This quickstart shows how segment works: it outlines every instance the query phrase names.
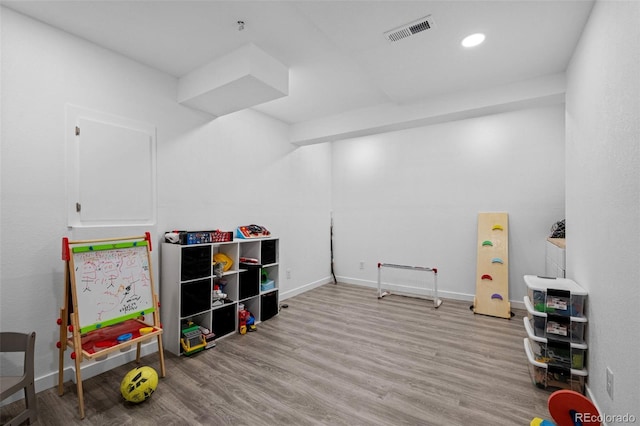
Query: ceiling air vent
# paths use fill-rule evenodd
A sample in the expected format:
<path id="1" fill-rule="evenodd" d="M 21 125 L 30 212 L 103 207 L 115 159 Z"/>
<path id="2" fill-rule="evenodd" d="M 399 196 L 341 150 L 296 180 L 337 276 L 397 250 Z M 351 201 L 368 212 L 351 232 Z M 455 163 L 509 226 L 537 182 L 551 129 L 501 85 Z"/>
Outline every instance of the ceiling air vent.
<path id="1" fill-rule="evenodd" d="M 392 42 L 395 42 L 408 37 L 432 28 L 433 28 L 433 20 L 430 15 L 425 17 L 401 26 L 397 28 L 387 31 L 384 34 L 387 39 Z"/>

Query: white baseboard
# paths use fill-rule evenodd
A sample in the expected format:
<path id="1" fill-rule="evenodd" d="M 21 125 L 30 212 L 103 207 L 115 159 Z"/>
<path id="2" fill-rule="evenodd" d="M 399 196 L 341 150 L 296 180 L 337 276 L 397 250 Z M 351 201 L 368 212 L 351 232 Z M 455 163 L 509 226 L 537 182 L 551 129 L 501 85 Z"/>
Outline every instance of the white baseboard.
<path id="1" fill-rule="evenodd" d="M 466 301 L 473 302 L 476 295 L 456 292 L 445 291 L 438 289 L 438 298 L 446 298 L 454 300 Z M 377 290 L 378 285 L 377 281 L 363 280 L 361 279 L 339 276 L 338 281 L 343 283 L 363 286 L 373 288 Z M 512 308 L 519 309 L 526 309 L 523 301 L 518 301 L 512 300 L 510 303 Z M 384 284 L 384 289 L 395 290 L 394 285 Z M 430 291 L 425 295 L 429 296 L 432 294 Z M 396 290 L 401 291 L 401 287 Z M 422 293 L 417 295 L 422 296 Z"/>
<path id="2" fill-rule="evenodd" d="M 292 297 L 303 293 L 323 285 L 334 282 L 331 276 L 324 278 L 302 286 L 295 289 L 284 292 L 280 291 L 279 298 L 280 301 L 285 300 Z"/>
<path id="3" fill-rule="evenodd" d="M 599 406 L 596 400 L 594 395 L 591 391 L 589 386 L 585 384 L 585 393 L 586 395 L 591 401 L 595 406 L 598 411 L 598 413 L 602 414 L 602 411 Z M 608 426 L 604 420 L 603 418 L 602 425 L 603 426 Z"/>

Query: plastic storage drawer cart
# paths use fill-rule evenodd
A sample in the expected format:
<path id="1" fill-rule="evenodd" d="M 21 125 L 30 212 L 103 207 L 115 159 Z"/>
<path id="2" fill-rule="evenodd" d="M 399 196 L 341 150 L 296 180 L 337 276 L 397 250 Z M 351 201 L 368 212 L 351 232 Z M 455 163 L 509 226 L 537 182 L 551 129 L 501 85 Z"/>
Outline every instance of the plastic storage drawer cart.
<path id="1" fill-rule="evenodd" d="M 546 338 L 550 337 L 560 341 L 573 342 L 573 343 L 584 344 L 585 327 L 587 322 L 586 317 L 573 317 L 559 316 L 540 312 L 534 310 L 528 296 L 525 296 L 524 301 L 528 313 L 528 317 L 534 327 L 534 336 Z"/>
<path id="2" fill-rule="evenodd" d="M 528 315 L 524 320 L 524 326 L 528 336 L 524 340 L 524 347 L 529 363 L 529 368 L 533 382 L 538 387 L 548 389 L 569 389 L 583 393 L 587 376 L 586 364 L 587 346 L 585 339 L 585 330 L 587 322 L 585 311 L 587 292 L 574 281 L 563 278 L 553 278 L 525 275 L 524 280 L 527 286 L 527 295 L 524 300 Z"/>
<path id="3" fill-rule="evenodd" d="M 585 382 L 588 374 L 586 369 L 574 369 L 562 364 L 556 364 L 552 362 L 542 362 L 536 360 L 531 344 L 528 338 L 524 338 L 524 347 L 529 363 L 529 369 L 532 381 L 537 387 L 550 390 L 567 389 L 575 391 L 584 394 L 585 386 Z"/>
<path id="4" fill-rule="evenodd" d="M 548 362 L 569 365 L 574 369 L 583 369 L 585 366 L 587 344 L 583 343 L 573 343 L 554 340 L 553 338 L 544 338 L 536 336 L 532 325 L 529 318 L 524 317 L 524 325 L 527 335 L 535 360 L 543 362 Z"/>
<path id="5" fill-rule="evenodd" d="M 524 301 L 535 336 L 545 338 L 551 337 L 559 341 L 573 342 L 579 344 L 584 344 L 585 329 L 587 321 L 584 311 L 584 306 L 586 299 L 586 291 L 572 281 L 562 278 L 543 278 L 527 274 L 524 279 L 527 286 L 529 295 L 524 297 Z"/>
<path id="6" fill-rule="evenodd" d="M 525 275 L 524 280 L 527 286 L 528 296 L 532 304 L 535 311 L 549 313 L 557 315 L 573 317 L 585 317 L 584 309 L 587 293 L 585 290 L 572 280 L 564 278 L 559 278 L 541 277 L 533 275 Z"/>

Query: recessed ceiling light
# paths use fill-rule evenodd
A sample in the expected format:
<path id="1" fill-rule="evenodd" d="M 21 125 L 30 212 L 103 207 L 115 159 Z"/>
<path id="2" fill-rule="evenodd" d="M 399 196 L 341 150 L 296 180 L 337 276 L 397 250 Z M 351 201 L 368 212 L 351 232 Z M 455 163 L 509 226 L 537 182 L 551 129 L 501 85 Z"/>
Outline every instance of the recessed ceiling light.
<path id="1" fill-rule="evenodd" d="M 473 47 L 478 45 L 482 43 L 485 39 L 485 35 L 481 33 L 477 33 L 468 36 L 463 39 L 461 43 L 463 47 Z"/>

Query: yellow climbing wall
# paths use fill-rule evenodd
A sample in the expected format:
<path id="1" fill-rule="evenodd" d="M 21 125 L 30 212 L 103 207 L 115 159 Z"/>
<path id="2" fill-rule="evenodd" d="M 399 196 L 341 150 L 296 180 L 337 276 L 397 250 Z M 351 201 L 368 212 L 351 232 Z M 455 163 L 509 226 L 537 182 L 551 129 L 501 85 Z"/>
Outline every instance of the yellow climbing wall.
<path id="1" fill-rule="evenodd" d="M 476 286 L 476 294 L 473 309 L 474 313 L 504 318 L 511 318 L 510 304 L 508 291 L 509 287 L 508 282 L 509 277 L 508 266 L 508 214 L 501 212 L 478 213 L 478 232 Z"/>

